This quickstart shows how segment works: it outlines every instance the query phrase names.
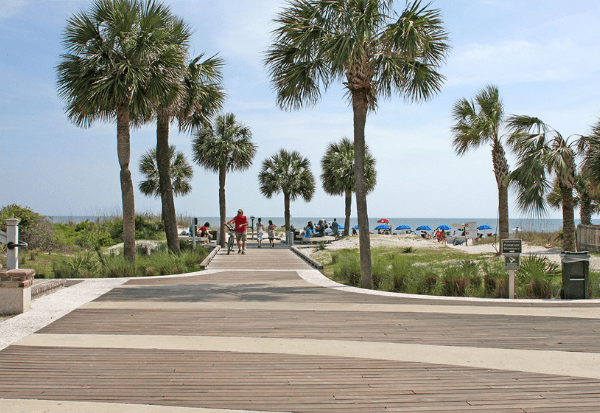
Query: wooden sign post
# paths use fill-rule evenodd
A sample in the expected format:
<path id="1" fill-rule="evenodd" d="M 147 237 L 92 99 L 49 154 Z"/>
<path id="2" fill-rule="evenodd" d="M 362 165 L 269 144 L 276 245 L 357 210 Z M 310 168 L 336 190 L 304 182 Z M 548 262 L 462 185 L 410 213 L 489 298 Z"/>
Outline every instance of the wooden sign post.
<path id="1" fill-rule="evenodd" d="M 505 260 L 505 269 L 509 270 L 509 299 L 515 299 L 515 270 L 518 270 L 520 267 L 520 255 L 522 252 L 522 240 L 518 239 L 503 239 L 501 246 L 501 253 L 504 254 Z"/>

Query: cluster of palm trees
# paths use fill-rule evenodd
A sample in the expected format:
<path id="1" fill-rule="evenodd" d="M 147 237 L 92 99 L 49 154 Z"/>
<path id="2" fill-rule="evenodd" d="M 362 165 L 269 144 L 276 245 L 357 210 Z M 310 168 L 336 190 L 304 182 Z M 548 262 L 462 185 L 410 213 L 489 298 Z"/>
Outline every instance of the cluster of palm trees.
<path id="1" fill-rule="evenodd" d="M 125 257 L 134 261 L 134 211 L 133 187 L 130 170 L 130 128 L 151 121 L 157 122 L 156 168 L 160 193 L 169 249 L 178 251 L 168 139 L 169 127 L 174 119 L 182 132 L 196 130 L 194 155 L 196 162 L 220 174 L 221 215 L 224 209 L 224 177 L 227 170 L 236 169 L 227 157 L 209 158 L 206 154 L 216 143 L 210 137 L 226 119 L 217 120 L 213 128 L 210 118 L 221 109 L 224 98 L 221 82 L 222 60 L 217 56 L 206 59 L 200 56 L 188 61 L 189 28 L 164 5 L 153 0 L 95 0 L 89 12 L 81 12 L 68 20 L 64 36 L 65 53 L 57 69 L 59 94 L 66 102 L 67 115 L 79 126 L 88 127 L 96 120 L 116 121 L 122 193 Z M 340 187 L 326 179 L 331 174 L 324 172 L 324 188 L 328 193 L 347 195 L 355 191 L 359 227 L 368 228 L 366 195 L 375 185 L 374 162 L 367 152 L 365 129 L 367 114 L 376 110 L 380 99 L 398 95 L 410 102 L 426 101 L 440 91 L 444 78 L 438 71 L 450 48 L 439 10 L 415 0 L 408 2 L 402 13 L 395 12 L 392 0 L 291 0 L 275 20 L 274 40 L 265 57 L 279 106 L 284 109 L 295 109 L 316 104 L 322 91 L 338 80 L 343 83 L 353 110 L 354 134 L 351 150 L 343 141 L 337 149 L 353 156 L 353 162 L 334 157 L 323 161 L 323 169 L 340 172 Z M 309 179 L 308 162 L 297 153 L 282 150 L 263 162 L 259 178 L 261 191 L 267 197 L 283 191 L 286 208 L 286 224 L 289 228 L 289 202 L 298 197 L 310 200 L 314 191 L 314 178 Z M 368 231 L 360 231 L 361 278 L 363 287 L 372 288 L 370 244 Z M 256 148 L 250 143 L 243 151 L 240 169 L 246 168 Z"/>
<path id="2" fill-rule="evenodd" d="M 579 204 L 581 224 L 591 224 L 591 215 L 600 209 L 600 122 L 594 126 L 589 136 L 576 135 L 575 139 L 564 138 L 560 133 L 536 117 L 515 115 L 506 117 L 497 86 L 488 85 L 471 100 L 461 99 L 453 106 L 454 125 L 452 129 L 454 138 L 453 145 L 457 154 L 462 155 L 470 149 L 489 144 L 491 148 L 494 171 L 498 188 L 499 208 L 499 239 L 508 239 L 508 189 L 511 185 L 517 193 L 517 204 L 520 210 L 530 214 L 540 216 L 546 213 L 549 207 L 562 208 L 563 220 L 563 235 L 562 248 L 567 251 L 576 251 L 574 208 Z M 504 144 L 513 151 L 517 160 L 516 168 L 511 172 L 505 156 Z"/>
<path id="3" fill-rule="evenodd" d="M 130 169 L 130 128 L 156 120 L 157 130 L 156 150 L 149 155 L 154 158 L 160 185 L 147 189 L 160 193 L 168 247 L 172 251 L 179 252 L 170 162 L 171 149 L 168 140 L 170 123 L 176 120 L 181 131 L 189 131 L 207 124 L 212 115 L 220 110 L 225 96 L 221 83 L 222 59 L 217 56 L 206 58 L 202 55 L 189 59 L 189 41 L 192 33 L 184 20 L 176 16 L 163 3 L 147 0 L 96 0 L 88 12 L 80 12 L 69 19 L 65 28 L 63 42 L 66 49 L 57 68 L 58 95 L 66 102 L 66 113 L 77 126 L 88 127 L 95 121 L 117 121 L 117 144 L 121 183 L 123 218 L 124 256 L 131 261 L 135 261 L 134 193 Z"/>

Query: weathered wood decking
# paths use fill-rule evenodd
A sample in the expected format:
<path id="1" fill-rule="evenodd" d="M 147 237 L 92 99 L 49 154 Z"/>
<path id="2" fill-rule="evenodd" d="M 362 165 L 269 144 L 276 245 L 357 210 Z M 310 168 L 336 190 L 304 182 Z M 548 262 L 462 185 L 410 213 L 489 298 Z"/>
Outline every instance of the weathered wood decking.
<path id="1" fill-rule="evenodd" d="M 597 412 L 600 405 L 600 315 L 598 303 L 579 304 L 472 302 L 369 295 L 316 286 L 299 277 L 315 271 L 287 248 L 257 248 L 251 244 L 246 255 L 218 253 L 205 272 L 185 277 L 133 279 L 0 352 L 0 411 L 63 411 L 74 402 L 90 402 L 89 411 L 125 411 L 133 405 L 165 406 L 165 411 L 178 407 L 280 412 L 483 412 Z"/>

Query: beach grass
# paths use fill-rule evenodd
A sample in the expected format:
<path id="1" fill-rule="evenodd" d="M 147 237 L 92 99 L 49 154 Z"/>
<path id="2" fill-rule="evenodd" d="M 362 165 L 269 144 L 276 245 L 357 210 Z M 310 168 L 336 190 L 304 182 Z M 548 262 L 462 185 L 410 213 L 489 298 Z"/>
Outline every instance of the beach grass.
<path id="1" fill-rule="evenodd" d="M 372 249 L 372 269 L 374 288 L 378 290 L 414 294 L 492 298 L 507 298 L 509 273 L 505 268 L 503 258 L 490 254 L 468 254 L 455 249 L 443 248 L 418 248 L 378 247 Z M 539 255 L 523 256 L 521 269 L 515 274 L 515 294 L 517 298 L 555 299 L 560 297 L 562 285 L 562 278 L 560 266 Z M 360 264 L 358 249 L 328 249 L 316 251 L 311 256 L 324 264 L 324 274 L 334 280 L 344 284 L 357 287 L 361 287 Z M 600 273 L 590 272 L 589 291 L 589 298 L 600 298 Z"/>

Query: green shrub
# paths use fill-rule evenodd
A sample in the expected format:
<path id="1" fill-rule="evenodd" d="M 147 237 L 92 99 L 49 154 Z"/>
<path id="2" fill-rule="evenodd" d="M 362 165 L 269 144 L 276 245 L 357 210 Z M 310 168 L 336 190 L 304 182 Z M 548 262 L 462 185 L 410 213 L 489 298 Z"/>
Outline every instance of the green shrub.
<path id="1" fill-rule="evenodd" d="M 0 230 L 5 232 L 7 227 L 6 223 L 6 219 L 11 218 L 15 218 L 20 219 L 19 226 L 19 240 L 28 243 L 28 249 L 37 249 L 52 250 L 58 248 L 58 243 L 53 230 L 53 226 L 47 218 L 31 210 L 30 208 L 21 206 L 15 204 L 11 204 L 0 209 Z"/>
<path id="2" fill-rule="evenodd" d="M 405 277 L 402 275 L 393 275 L 393 287 L 392 291 L 397 292 L 403 292 L 405 287 Z"/>
<path id="3" fill-rule="evenodd" d="M 98 260 L 92 252 L 86 252 L 84 253 L 77 254 L 73 257 L 64 257 L 52 263 L 52 270 L 55 278 L 88 278 L 98 276 Z"/>
<path id="4" fill-rule="evenodd" d="M 443 275 L 441 278 L 441 294 L 445 296 L 466 296 L 469 286 L 469 278 L 463 274 L 463 266 L 450 265 L 444 269 Z"/>
<path id="5" fill-rule="evenodd" d="M 336 267 L 334 270 L 334 277 L 351 286 L 361 286 L 360 260 L 359 259 L 358 254 L 342 250 L 333 254 L 332 258 L 336 263 Z"/>
<path id="6" fill-rule="evenodd" d="M 553 290 L 550 281 L 542 279 L 532 279 L 526 284 L 525 289 L 529 298 L 543 299 L 547 299 L 552 298 L 553 294 Z"/>
<path id="7" fill-rule="evenodd" d="M 430 295 L 434 293 L 437 285 L 438 280 L 438 276 L 435 274 L 428 274 L 421 278 L 421 282 L 419 285 L 419 289 L 416 293 Z"/>
<path id="8" fill-rule="evenodd" d="M 508 298 L 509 296 L 509 285 L 508 278 L 496 278 L 496 287 L 494 291 L 493 296 L 495 298 Z"/>

